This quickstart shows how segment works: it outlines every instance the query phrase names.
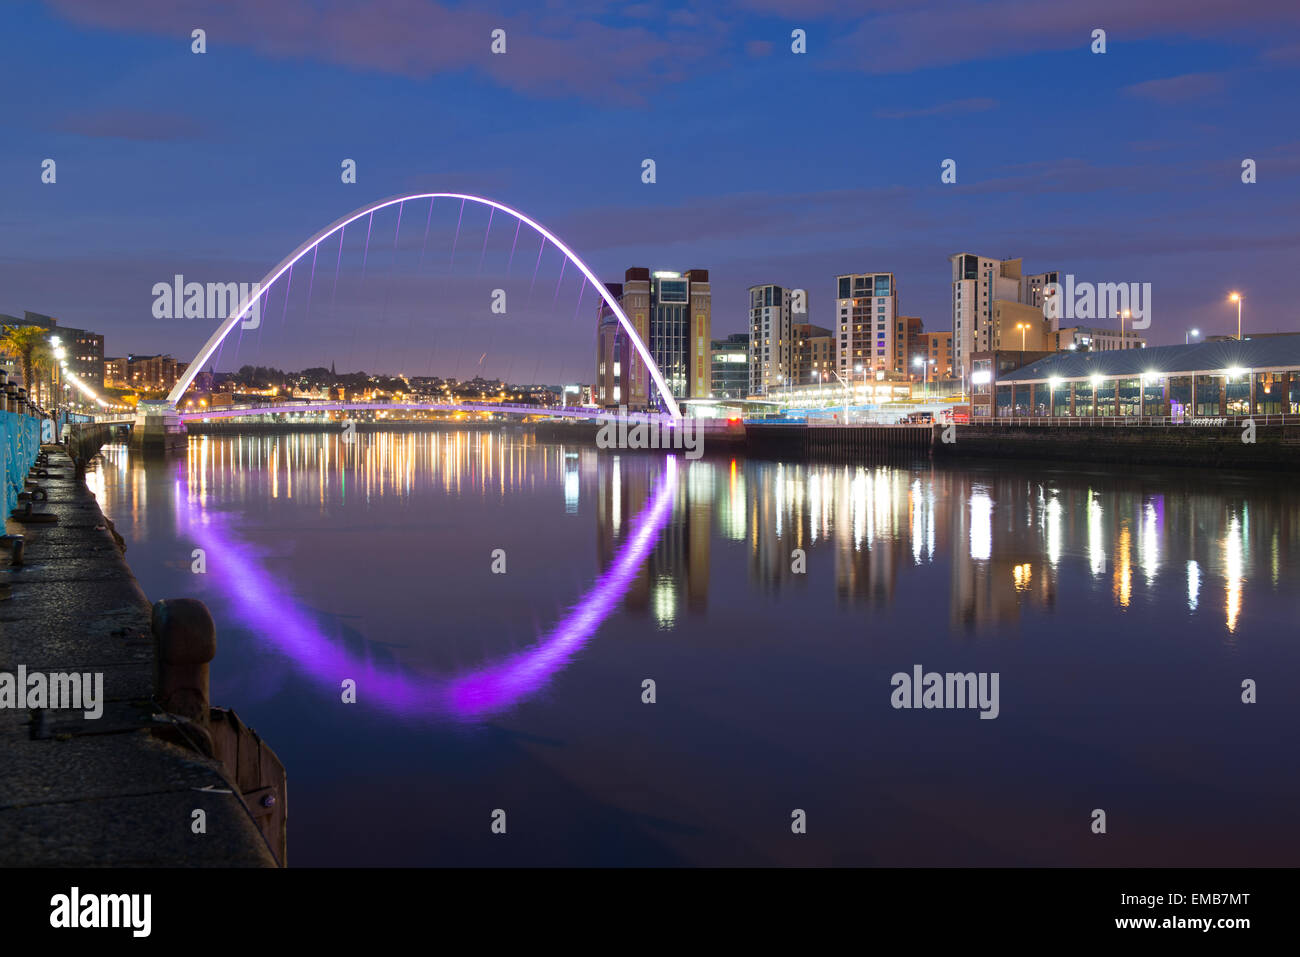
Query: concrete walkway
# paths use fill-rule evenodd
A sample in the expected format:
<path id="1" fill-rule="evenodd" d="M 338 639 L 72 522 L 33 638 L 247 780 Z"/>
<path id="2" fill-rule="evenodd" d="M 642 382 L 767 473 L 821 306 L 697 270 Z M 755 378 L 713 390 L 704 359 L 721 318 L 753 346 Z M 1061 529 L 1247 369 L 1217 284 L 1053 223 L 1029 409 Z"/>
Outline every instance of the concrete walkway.
<path id="1" fill-rule="evenodd" d="M 49 446 L 48 502 L 34 507 L 58 516 L 58 524 L 7 523 L 8 533 L 25 535 L 24 566 L 9 566 L 10 552 L 0 550 L 0 585 L 10 585 L 10 598 L 0 601 L 0 672 L 57 672 L 102 673 L 105 703 L 99 719 L 87 719 L 81 710 L 18 710 L 0 707 L 0 866 L 275 866 L 275 860 L 242 802 L 233 791 L 218 762 L 152 736 L 150 729 L 165 723 L 152 702 L 154 659 L 150 604 L 130 572 L 110 526 L 61 447 Z M 194 810 L 206 813 L 206 833 L 193 833 Z"/>

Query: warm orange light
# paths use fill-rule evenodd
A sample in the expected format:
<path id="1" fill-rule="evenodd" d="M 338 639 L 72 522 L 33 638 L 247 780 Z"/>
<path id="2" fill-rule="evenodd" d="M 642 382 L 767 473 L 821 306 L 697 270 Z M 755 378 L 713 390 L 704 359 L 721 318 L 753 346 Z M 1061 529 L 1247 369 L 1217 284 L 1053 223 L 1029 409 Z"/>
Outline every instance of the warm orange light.
<path id="1" fill-rule="evenodd" d="M 1229 297 L 1229 301 L 1236 302 L 1240 300 L 1241 298 L 1240 294 L 1236 292 L 1232 292 Z"/>

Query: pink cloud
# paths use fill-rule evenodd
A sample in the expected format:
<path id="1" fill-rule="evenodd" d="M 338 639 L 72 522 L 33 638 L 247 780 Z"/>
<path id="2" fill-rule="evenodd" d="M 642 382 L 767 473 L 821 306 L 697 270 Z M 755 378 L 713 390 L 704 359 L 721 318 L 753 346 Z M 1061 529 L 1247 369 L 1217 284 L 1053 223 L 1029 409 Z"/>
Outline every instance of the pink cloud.
<path id="1" fill-rule="evenodd" d="M 1223 74 L 1206 72 L 1185 74 L 1171 77 L 1154 79 L 1134 84 L 1124 88 L 1126 93 L 1165 104 L 1173 104 L 1200 100 L 1210 95 L 1221 92 L 1226 84 Z"/>
<path id="2" fill-rule="evenodd" d="M 418 77 L 458 71 L 480 72 L 508 88 L 537 97 L 578 95 L 620 103 L 642 103 L 659 84 L 677 80 L 717 56 L 717 27 L 666 28 L 659 24 L 612 25 L 541 10 L 503 14 L 456 8 L 421 0 L 376 0 L 362 7 L 337 0 L 232 0 L 219 4 L 201 0 L 140 0 L 131 4 L 105 4 L 96 0 L 47 0 L 54 9 L 69 20 L 87 27 L 175 36 L 177 44 L 188 49 L 191 31 L 198 26 L 207 31 L 208 56 L 233 45 L 275 58 L 320 60 L 355 69 Z M 506 30 L 506 54 L 490 52 L 493 29 Z"/>

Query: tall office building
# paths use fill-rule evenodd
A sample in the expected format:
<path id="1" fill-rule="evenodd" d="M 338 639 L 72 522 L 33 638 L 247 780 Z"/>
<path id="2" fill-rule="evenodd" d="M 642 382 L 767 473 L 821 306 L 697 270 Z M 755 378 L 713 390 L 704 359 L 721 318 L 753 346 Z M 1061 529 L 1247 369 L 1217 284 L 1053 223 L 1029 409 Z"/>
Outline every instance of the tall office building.
<path id="1" fill-rule="evenodd" d="M 773 284 L 750 287 L 750 395 L 763 395 L 778 389 L 788 382 L 793 374 L 794 348 L 794 325 L 807 322 L 808 303 L 806 291 L 794 290 Z"/>
<path id="2" fill-rule="evenodd" d="M 837 362 L 839 373 L 847 379 L 861 367 L 863 371 L 904 371 L 907 360 L 907 322 L 898 318 L 896 282 L 893 273 L 864 273 L 837 276 Z"/>
<path id="3" fill-rule="evenodd" d="M 1042 348 L 1051 329 L 1043 311 L 1044 290 L 1048 285 L 1057 281 L 1056 271 L 1030 275 L 1023 275 L 1021 258 L 1002 260 L 962 253 L 950 256 L 952 271 L 952 324 L 955 372 L 969 381 L 971 355 L 975 352 L 1020 348 Z"/>
<path id="4" fill-rule="evenodd" d="M 683 273 L 635 267 L 626 270 L 624 283 L 606 285 L 618 301 L 661 372 L 674 399 L 708 398 L 711 384 L 711 294 L 708 270 L 696 269 Z M 597 403 L 608 406 L 625 405 L 632 409 L 657 408 L 660 404 L 658 390 L 645 365 L 606 303 L 602 301 L 598 320 Z"/>

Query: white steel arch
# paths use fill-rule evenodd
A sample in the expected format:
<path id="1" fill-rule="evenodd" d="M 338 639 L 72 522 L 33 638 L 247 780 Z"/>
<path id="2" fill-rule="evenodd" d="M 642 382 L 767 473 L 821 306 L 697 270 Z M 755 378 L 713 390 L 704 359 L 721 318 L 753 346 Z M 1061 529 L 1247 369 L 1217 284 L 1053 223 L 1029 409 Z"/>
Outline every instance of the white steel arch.
<path id="1" fill-rule="evenodd" d="M 391 197 L 365 206 L 341 218 L 306 241 L 268 273 L 250 294 L 213 334 L 192 361 L 167 398 L 169 404 L 175 407 L 194 378 L 228 335 L 243 318 L 258 297 L 310 251 L 330 236 L 362 217 L 395 204 L 416 200 L 446 198 L 479 203 L 508 214 L 528 225 L 559 249 L 583 274 L 596 289 L 618 319 L 648 370 L 673 419 L 681 419 L 682 414 L 661 372 L 621 306 L 587 265 L 564 243 L 547 228 L 521 212 L 494 200 L 470 194 L 452 193 L 417 193 Z"/>

